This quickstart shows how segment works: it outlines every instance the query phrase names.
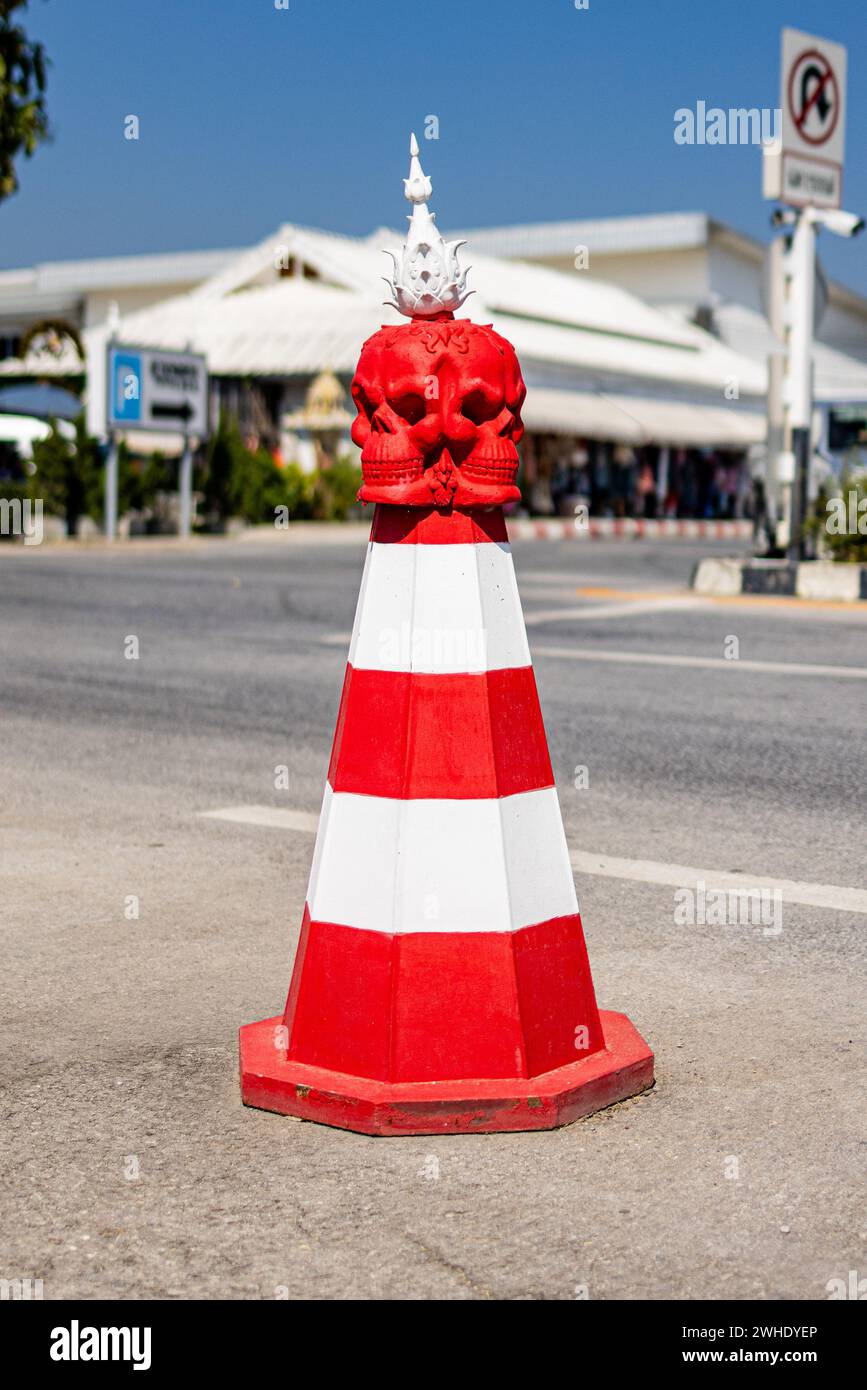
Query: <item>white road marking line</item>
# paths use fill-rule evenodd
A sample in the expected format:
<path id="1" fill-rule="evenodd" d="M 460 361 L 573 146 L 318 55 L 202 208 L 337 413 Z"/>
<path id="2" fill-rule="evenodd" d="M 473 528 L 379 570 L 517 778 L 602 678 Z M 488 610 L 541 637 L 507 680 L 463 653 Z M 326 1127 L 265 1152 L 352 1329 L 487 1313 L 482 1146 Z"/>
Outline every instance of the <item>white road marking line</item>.
<path id="1" fill-rule="evenodd" d="M 829 676 L 844 679 L 867 679 L 867 668 L 837 665 L 765 661 L 754 659 L 729 660 L 716 657 L 703 657 L 661 653 L 610 651 L 589 647 L 576 646 L 568 648 L 533 644 L 531 655 L 556 659 L 583 660 L 624 664 L 642 664 L 666 666 L 751 671 L 769 674 L 819 676 Z M 329 633 L 319 639 L 320 645 L 342 647 L 348 647 L 351 633 Z M 600 617 L 606 614 L 601 610 L 594 610 L 589 616 Z M 632 604 L 629 611 L 635 611 L 638 605 Z M 532 620 L 531 614 L 526 620 L 528 626 Z"/>
<path id="2" fill-rule="evenodd" d="M 779 889 L 785 902 L 867 915 L 867 890 L 843 886 L 795 881 L 761 874 L 750 874 L 624 858 L 572 850 L 570 857 L 572 868 L 578 873 L 662 886 L 689 887 L 701 882 L 709 890 L 732 890 L 744 893 Z M 199 812 L 200 817 L 263 827 L 315 834 L 319 823 L 319 814 L 267 806 L 249 805 Z"/>
<path id="3" fill-rule="evenodd" d="M 844 679 L 867 679 L 867 668 L 839 665 L 830 665 L 745 659 L 729 660 L 717 657 L 704 657 L 659 653 L 607 651 L 589 647 L 554 647 L 533 645 L 533 655 L 572 660 L 588 660 L 629 664 L 639 664 L 749 671 L 788 675 L 828 676 Z"/>
<path id="4" fill-rule="evenodd" d="M 590 607 L 549 609 L 525 614 L 525 626 L 530 627 L 560 621 L 581 621 L 623 617 L 645 613 L 670 611 L 676 609 L 694 609 L 704 607 L 703 601 L 684 598 L 666 600 L 631 601 L 624 603 L 607 603 Z"/>
<path id="5" fill-rule="evenodd" d="M 704 883 L 709 891 L 713 889 L 735 890 L 744 893 L 778 888 L 785 902 L 859 913 L 867 913 L 867 890 L 833 885 L 810 883 L 758 875 L 622 858 L 572 851 L 570 856 L 572 865 L 576 872 L 639 882 L 680 887 Z"/>
<path id="6" fill-rule="evenodd" d="M 320 815 L 301 811 L 256 805 L 247 805 L 213 810 L 198 813 L 201 817 L 236 823 L 316 834 Z"/>

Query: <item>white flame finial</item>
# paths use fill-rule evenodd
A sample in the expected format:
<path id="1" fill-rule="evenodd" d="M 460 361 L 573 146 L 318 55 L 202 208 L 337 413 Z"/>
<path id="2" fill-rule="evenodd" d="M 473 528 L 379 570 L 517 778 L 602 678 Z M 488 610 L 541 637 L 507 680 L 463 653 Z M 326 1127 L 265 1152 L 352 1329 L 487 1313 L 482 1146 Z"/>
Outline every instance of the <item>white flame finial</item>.
<path id="1" fill-rule="evenodd" d="M 418 142 L 413 132 L 410 142 L 410 176 L 404 180 L 405 195 L 412 205 L 407 239 L 400 253 L 386 252 L 392 258 L 394 269 L 392 279 L 385 279 L 394 298 L 389 304 L 408 317 L 430 317 L 457 309 L 472 292 L 465 287 L 468 268 L 459 266 L 457 251 L 466 242 L 460 241 L 445 243 L 435 223 L 435 215 L 428 210 L 427 201 L 432 192 L 431 180 L 425 175 L 420 163 Z"/>

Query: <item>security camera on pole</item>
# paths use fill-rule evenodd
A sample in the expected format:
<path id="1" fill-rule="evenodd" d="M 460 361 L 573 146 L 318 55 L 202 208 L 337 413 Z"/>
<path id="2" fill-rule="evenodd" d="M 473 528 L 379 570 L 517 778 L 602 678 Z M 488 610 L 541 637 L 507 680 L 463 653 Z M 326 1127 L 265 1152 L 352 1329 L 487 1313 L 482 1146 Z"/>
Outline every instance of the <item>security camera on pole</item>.
<path id="1" fill-rule="evenodd" d="M 813 408 L 812 347 L 817 315 L 816 288 L 816 233 L 823 226 L 836 235 L 853 237 L 864 225 L 862 219 L 841 209 L 845 127 L 846 49 L 840 44 L 786 28 L 782 34 L 781 81 L 782 141 L 765 149 L 763 196 L 792 205 L 773 214 L 774 225 L 794 228 L 784 255 L 772 259 L 784 281 L 767 296 L 776 309 L 767 311 L 773 327 L 784 340 L 786 353 L 782 398 L 786 435 L 790 442 L 792 468 L 787 474 L 785 451 L 769 461 L 769 474 L 789 486 L 788 527 L 788 556 L 793 561 L 804 558 L 803 529 L 808 510 Z M 769 424 L 774 422 L 773 384 L 776 373 L 769 369 Z"/>

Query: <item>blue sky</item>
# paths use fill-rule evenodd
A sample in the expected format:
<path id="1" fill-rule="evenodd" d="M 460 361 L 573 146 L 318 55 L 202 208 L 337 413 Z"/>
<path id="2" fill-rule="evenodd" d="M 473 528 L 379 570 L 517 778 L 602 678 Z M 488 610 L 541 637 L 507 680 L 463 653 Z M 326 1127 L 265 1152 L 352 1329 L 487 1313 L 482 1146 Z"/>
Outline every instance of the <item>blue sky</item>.
<path id="1" fill-rule="evenodd" d="M 681 106 L 777 106 L 780 27 L 787 24 L 840 41 L 850 49 L 845 206 L 867 215 L 867 0 L 592 0 L 586 12 L 569 0 L 294 0 L 279 11 L 271 0 L 30 0 L 27 25 L 45 43 L 51 62 L 48 99 L 55 140 L 21 167 L 21 192 L 0 206 L 0 267 L 26 265 L 38 260 L 251 244 L 286 219 L 352 233 L 401 222 L 408 132 L 436 114 L 441 137 L 422 148 L 435 188 L 433 204 L 442 228 L 681 210 L 703 210 L 764 239 L 771 207 L 760 198 L 760 152 L 751 146 L 676 146 L 673 113 Z M 825 235 L 821 251 L 829 273 L 867 294 L 867 237 L 846 243 Z M 124 140 L 123 121 L 130 113 L 140 117 L 140 140 Z"/>

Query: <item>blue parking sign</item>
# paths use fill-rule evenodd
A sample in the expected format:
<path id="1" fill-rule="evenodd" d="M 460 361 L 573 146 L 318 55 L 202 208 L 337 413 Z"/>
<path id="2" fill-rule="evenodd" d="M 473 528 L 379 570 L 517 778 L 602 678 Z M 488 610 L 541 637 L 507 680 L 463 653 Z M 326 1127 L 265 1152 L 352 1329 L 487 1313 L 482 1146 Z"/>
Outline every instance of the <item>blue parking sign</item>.
<path id="1" fill-rule="evenodd" d="M 142 399 L 142 368 L 141 355 L 124 351 L 115 351 L 111 356 L 109 387 L 109 422 L 113 424 L 133 423 L 141 421 Z"/>

